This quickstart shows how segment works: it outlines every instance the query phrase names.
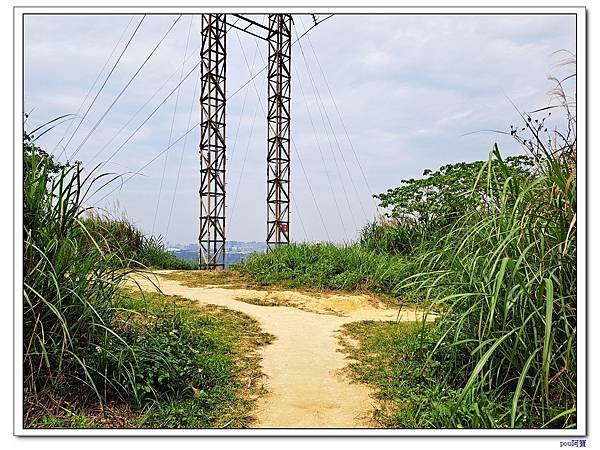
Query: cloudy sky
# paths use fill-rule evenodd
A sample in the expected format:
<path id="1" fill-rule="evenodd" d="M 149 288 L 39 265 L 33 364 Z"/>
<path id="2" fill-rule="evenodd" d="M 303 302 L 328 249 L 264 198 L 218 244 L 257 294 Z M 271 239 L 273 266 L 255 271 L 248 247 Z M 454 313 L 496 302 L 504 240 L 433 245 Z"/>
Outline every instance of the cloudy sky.
<path id="1" fill-rule="evenodd" d="M 399 185 L 401 179 L 420 176 L 423 170 L 452 162 L 485 159 L 495 141 L 505 155 L 521 152 L 514 141 L 504 135 L 485 130 L 506 131 L 520 119 L 511 102 L 524 112 L 547 105 L 548 75 L 564 75 L 573 68 L 555 66 L 565 56 L 553 53 L 561 49 L 575 52 L 575 17 L 564 15 L 446 15 L 336 15 L 314 28 L 293 47 L 291 232 L 294 240 L 350 240 L 375 213 L 376 204 L 371 195 Z M 158 15 L 141 16 L 109 15 L 84 16 L 30 15 L 25 18 L 25 111 L 32 111 L 25 128 L 31 129 L 62 114 L 77 114 L 76 119 L 65 122 L 41 138 L 39 144 L 62 159 L 81 160 L 87 168 L 109 160 L 100 170 L 123 175 L 124 185 L 115 184 L 89 199 L 89 204 L 124 212 L 145 231 L 163 235 L 170 242 L 188 243 L 197 241 L 199 171 L 197 127 L 184 136 L 198 121 L 198 103 L 199 17 Z M 263 241 L 266 235 L 266 218 L 266 78 L 264 71 L 242 89 L 238 89 L 265 66 L 267 55 L 266 43 L 233 30 L 228 33 L 227 87 L 228 187 L 228 240 Z M 294 39 L 312 25 L 310 16 L 295 15 Z M 121 96 L 117 97 L 165 34 L 166 36 Z M 109 73 L 138 25 L 137 31 L 109 78 Z"/>

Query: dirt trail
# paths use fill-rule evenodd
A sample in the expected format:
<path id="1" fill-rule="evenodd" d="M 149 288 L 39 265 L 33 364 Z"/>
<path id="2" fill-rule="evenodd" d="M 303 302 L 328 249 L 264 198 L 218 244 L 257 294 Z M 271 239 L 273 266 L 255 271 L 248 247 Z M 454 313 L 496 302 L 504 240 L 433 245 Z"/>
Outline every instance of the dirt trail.
<path id="1" fill-rule="evenodd" d="M 163 277 L 157 271 L 157 277 L 153 280 L 165 294 L 182 296 L 206 304 L 218 305 L 245 313 L 257 320 L 266 332 L 273 334 L 277 338 L 262 351 L 262 369 L 267 378 L 265 385 L 269 393 L 259 400 L 254 415 L 257 419 L 252 427 L 261 428 L 360 428 L 375 426 L 370 420 L 374 403 L 370 396 L 370 389 L 364 385 L 351 383 L 342 370 L 347 364 L 344 355 L 339 351 L 335 332 L 345 323 L 361 320 L 397 320 L 399 311 L 374 304 L 370 296 L 328 296 L 314 295 L 315 311 L 307 311 L 311 295 L 278 290 L 277 294 L 304 309 L 287 306 L 263 306 L 238 300 L 242 298 L 257 298 L 275 294 L 270 292 L 214 287 L 187 287 Z M 414 320 L 420 317 L 416 311 L 403 309 L 398 320 Z M 152 282 L 139 276 L 135 279 L 144 290 L 155 290 Z"/>

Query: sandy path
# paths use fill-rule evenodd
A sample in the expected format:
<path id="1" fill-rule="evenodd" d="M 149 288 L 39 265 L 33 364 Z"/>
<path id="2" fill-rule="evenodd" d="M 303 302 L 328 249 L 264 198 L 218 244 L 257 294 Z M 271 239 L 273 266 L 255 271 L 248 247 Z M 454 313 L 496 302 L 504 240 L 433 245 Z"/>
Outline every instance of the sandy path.
<path id="1" fill-rule="evenodd" d="M 350 296 L 341 304 L 353 306 L 333 314 L 318 313 L 287 306 L 261 306 L 240 301 L 235 298 L 264 295 L 264 291 L 210 287 L 191 288 L 159 276 L 154 281 L 166 295 L 179 295 L 206 304 L 219 305 L 245 313 L 257 320 L 265 331 L 274 335 L 276 339 L 262 350 L 262 369 L 267 378 L 265 385 L 269 393 L 258 401 L 253 428 L 358 428 L 374 426 L 370 420 L 374 403 L 370 396 L 370 390 L 366 385 L 352 383 L 341 370 L 347 365 L 344 355 L 338 351 L 336 332 L 344 323 L 360 320 L 396 320 L 399 311 L 375 306 L 357 296 Z M 418 316 L 414 310 L 403 310 L 399 320 L 415 320 Z M 143 289 L 155 289 L 149 280 L 136 276 L 136 280 Z M 293 291 L 280 291 L 289 297 Z"/>

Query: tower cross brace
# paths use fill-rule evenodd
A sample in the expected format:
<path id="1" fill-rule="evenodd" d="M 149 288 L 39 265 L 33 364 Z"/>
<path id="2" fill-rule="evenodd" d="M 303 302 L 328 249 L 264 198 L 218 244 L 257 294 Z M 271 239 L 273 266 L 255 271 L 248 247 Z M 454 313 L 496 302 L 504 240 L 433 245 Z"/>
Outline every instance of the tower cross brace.
<path id="1" fill-rule="evenodd" d="M 270 249 L 276 246 L 289 243 L 290 155 L 290 103 L 291 81 L 291 29 L 292 19 L 290 14 L 270 14 L 268 28 L 242 15 L 234 15 L 237 19 L 233 24 L 228 23 L 226 14 L 202 14 L 201 79 L 200 109 L 201 113 L 200 136 L 200 207 L 199 262 L 201 269 L 219 269 L 225 267 L 226 223 L 225 219 L 226 175 L 226 142 L 225 138 L 226 120 L 226 41 L 227 25 L 268 41 L 267 91 L 268 95 L 267 126 L 267 234 L 266 241 Z M 236 25 L 241 21 L 244 25 Z"/>

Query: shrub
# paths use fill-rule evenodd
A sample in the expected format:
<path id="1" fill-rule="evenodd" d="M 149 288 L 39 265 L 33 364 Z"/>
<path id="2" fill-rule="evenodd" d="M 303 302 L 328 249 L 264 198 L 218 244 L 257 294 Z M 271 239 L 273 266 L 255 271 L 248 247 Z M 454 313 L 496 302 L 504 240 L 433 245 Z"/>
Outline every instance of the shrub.
<path id="1" fill-rule="evenodd" d="M 180 313 L 169 314 L 165 311 L 158 317 L 140 328 L 128 323 L 120 334 L 122 338 L 110 340 L 103 346 L 97 346 L 89 356 L 95 365 L 104 369 L 103 376 L 111 380 L 113 396 L 117 395 L 123 400 L 133 400 L 138 407 L 155 400 L 188 398 L 211 390 L 227 382 L 233 372 L 232 360 L 220 352 L 220 342 L 208 336 L 198 340 L 199 335 L 182 317 Z"/>

